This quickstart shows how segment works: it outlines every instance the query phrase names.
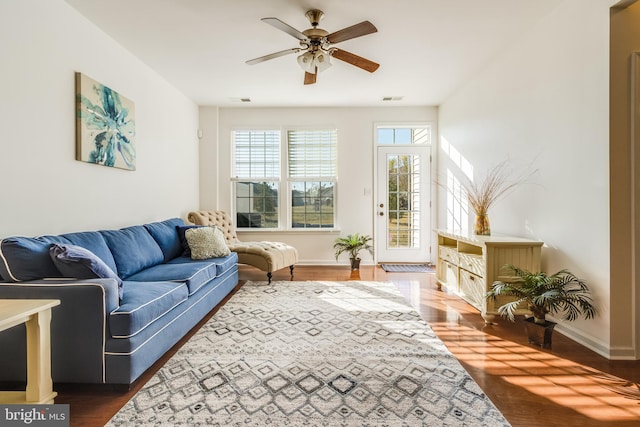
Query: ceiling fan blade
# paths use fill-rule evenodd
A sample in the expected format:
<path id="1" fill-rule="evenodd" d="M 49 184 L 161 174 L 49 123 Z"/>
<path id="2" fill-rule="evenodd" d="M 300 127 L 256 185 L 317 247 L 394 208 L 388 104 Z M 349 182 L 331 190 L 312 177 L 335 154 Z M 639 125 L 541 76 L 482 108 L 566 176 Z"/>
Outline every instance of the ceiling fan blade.
<path id="1" fill-rule="evenodd" d="M 314 74 L 307 72 L 305 72 L 304 83 L 305 85 L 314 84 L 316 83 L 317 75 L 317 70 L 316 68 L 316 73 Z"/>
<path id="2" fill-rule="evenodd" d="M 289 49 L 277 52 L 271 54 L 256 58 L 246 61 L 247 64 L 252 65 L 269 60 L 282 56 L 293 53 L 297 52 L 301 49 L 297 48 L 291 48 L 293 49 Z"/>
<path id="3" fill-rule="evenodd" d="M 327 36 L 327 40 L 331 43 L 336 43 L 377 32 L 377 28 L 369 21 L 365 21 L 354 25 L 337 31 L 332 33 Z"/>
<path id="4" fill-rule="evenodd" d="M 261 20 L 266 23 L 271 25 L 280 30 L 283 31 L 299 40 L 305 40 L 308 38 L 304 34 L 296 29 L 285 23 L 277 18 L 271 17 L 263 18 Z"/>
<path id="5" fill-rule="evenodd" d="M 331 52 L 331 56 L 372 73 L 378 69 L 379 64 L 354 54 L 341 49 L 334 48 Z"/>

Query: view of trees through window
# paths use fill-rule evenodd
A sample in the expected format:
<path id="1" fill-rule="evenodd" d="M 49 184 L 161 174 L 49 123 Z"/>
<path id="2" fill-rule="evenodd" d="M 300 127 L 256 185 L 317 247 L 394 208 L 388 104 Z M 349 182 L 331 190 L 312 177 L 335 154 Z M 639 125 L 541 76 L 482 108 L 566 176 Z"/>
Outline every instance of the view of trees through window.
<path id="1" fill-rule="evenodd" d="M 331 182 L 294 182 L 292 185 L 292 228 L 332 228 L 334 225 L 334 184 Z"/>
<path id="2" fill-rule="evenodd" d="M 278 228 L 278 187 L 276 182 L 236 182 L 236 226 L 243 228 Z"/>

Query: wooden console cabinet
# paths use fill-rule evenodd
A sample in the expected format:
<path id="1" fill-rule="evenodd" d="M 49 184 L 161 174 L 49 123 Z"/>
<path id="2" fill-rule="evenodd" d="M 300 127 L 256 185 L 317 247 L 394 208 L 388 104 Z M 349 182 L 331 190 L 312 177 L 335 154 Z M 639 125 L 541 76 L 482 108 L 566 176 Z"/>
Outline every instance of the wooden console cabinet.
<path id="1" fill-rule="evenodd" d="M 502 269 L 505 265 L 510 264 L 532 272 L 540 272 L 541 252 L 543 242 L 507 236 L 488 236 L 462 235 L 438 229 L 437 281 L 439 286 L 443 285 L 449 290 L 457 294 L 479 310 L 487 323 L 494 321 L 500 306 L 509 301 L 509 297 L 499 296 L 495 301 L 487 300 L 485 295 L 491 288 L 494 281 L 508 281 L 513 278 Z"/>

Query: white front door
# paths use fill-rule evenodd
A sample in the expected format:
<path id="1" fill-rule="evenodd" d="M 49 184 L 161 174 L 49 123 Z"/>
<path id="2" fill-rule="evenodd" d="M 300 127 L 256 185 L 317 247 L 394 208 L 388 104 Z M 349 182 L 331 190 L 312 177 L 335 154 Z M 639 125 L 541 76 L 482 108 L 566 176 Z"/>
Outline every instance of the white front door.
<path id="1" fill-rule="evenodd" d="M 412 263 L 429 261 L 430 235 L 430 147 L 423 145 L 394 145 L 377 147 L 377 200 L 375 208 L 376 216 L 376 232 L 375 247 L 377 262 L 403 262 Z"/>

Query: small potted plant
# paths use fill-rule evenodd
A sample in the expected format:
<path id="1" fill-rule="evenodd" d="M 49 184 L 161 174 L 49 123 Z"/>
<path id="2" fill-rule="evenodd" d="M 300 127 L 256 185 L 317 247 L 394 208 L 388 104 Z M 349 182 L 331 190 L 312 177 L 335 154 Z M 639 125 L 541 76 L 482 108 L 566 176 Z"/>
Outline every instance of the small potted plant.
<path id="1" fill-rule="evenodd" d="M 373 239 L 367 235 L 361 235 L 356 233 L 345 237 L 340 237 L 336 239 L 334 245 L 336 261 L 338 260 L 339 255 L 344 252 L 348 252 L 351 263 L 351 270 L 358 270 L 360 262 L 359 252 L 362 250 L 366 250 L 372 254 L 372 246 L 368 243 Z"/>
<path id="2" fill-rule="evenodd" d="M 513 301 L 504 304 L 497 309 L 500 315 L 514 322 L 517 309 L 525 305 L 534 317 L 524 319 L 529 335 L 529 342 L 547 348 L 551 348 L 551 334 L 556 323 L 546 320 L 546 313 L 559 314 L 563 320 L 573 321 L 582 315 L 587 319 L 595 317 L 596 311 L 588 288 L 584 280 L 578 278 L 566 269 L 561 270 L 551 275 L 541 272 L 532 273 L 512 265 L 506 265 L 505 269 L 513 274 L 514 280 L 509 282 L 499 281 L 494 282 L 491 290 L 487 293 L 487 297 L 495 300 L 497 296 L 502 295 L 514 297 Z"/>

